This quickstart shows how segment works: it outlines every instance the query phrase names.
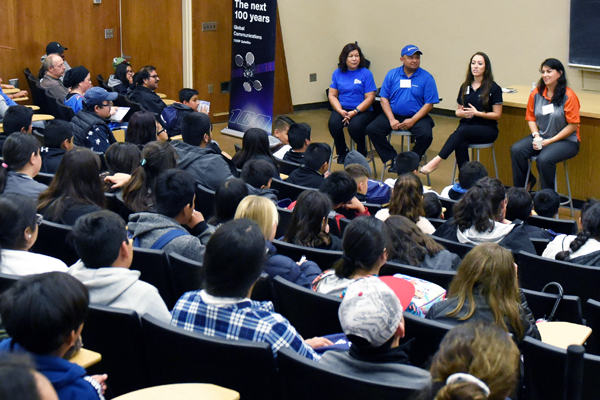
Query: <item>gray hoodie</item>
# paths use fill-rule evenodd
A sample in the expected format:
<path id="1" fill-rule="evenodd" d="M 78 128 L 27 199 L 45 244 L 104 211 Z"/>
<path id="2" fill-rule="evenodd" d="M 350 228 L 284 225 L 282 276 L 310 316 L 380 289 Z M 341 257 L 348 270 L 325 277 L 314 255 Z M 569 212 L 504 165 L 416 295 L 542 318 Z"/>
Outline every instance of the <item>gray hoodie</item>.
<path id="1" fill-rule="evenodd" d="M 512 224 L 505 224 L 495 221 L 494 222 L 494 228 L 490 231 L 480 232 L 473 226 L 463 231 L 458 230 L 457 233 L 458 241 L 461 243 L 465 243 L 475 245 L 482 243 L 491 242 L 498 243 L 504 239 L 516 226 Z"/>
<path id="2" fill-rule="evenodd" d="M 178 168 L 186 171 L 192 174 L 198 183 L 213 191 L 217 189 L 219 185 L 232 176 L 237 176 L 237 171 L 231 161 L 222 156 L 217 144 L 210 143 L 207 147 L 203 148 L 185 143 L 181 141 L 173 141 L 172 144 L 175 148 L 179 157 Z"/>

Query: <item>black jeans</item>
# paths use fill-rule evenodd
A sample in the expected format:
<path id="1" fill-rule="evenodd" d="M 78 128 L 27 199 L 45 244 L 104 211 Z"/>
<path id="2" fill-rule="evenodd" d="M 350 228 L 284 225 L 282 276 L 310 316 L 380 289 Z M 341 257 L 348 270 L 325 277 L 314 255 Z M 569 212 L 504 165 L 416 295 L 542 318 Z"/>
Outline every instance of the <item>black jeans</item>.
<path id="1" fill-rule="evenodd" d="M 356 144 L 357 151 L 366 156 L 367 153 L 365 137 L 366 139 L 366 128 L 373 119 L 374 117 L 373 112 L 369 111 L 365 111 L 358 114 L 352 118 L 347 126 L 349 134 Z M 331 114 L 328 125 L 330 133 L 334 140 L 337 154 L 342 155 L 346 153 L 347 146 L 345 141 L 343 117 L 338 112 L 334 111 Z"/>
<path id="2" fill-rule="evenodd" d="M 482 125 L 460 124 L 456 130 L 451 134 L 438 154 L 443 160 L 447 159 L 454 150 L 459 169 L 464 164 L 469 162 L 468 146 L 471 144 L 482 144 L 494 142 L 498 136 L 498 128 Z"/>

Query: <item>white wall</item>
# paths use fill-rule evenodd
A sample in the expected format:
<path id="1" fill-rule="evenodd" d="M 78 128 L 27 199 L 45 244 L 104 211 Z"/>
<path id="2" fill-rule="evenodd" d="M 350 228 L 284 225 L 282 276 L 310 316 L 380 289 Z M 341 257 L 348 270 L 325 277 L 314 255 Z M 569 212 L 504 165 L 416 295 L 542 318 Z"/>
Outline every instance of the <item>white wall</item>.
<path id="1" fill-rule="evenodd" d="M 278 0 L 293 105 L 326 101 L 325 90 L 328 86 L 342 47 L 347 43 L 357 41 L 370 61 L 376 84 L 380 87 L 387 71 L 399 65 L 400 51 L 405 44 L 416 44 L 423 52 L 420 65 L 434 75 L 440 96 L 443 100 L 438 107 L 446 109 L 454 109 L 458 89 L 464 79 L 470 56 L 477 51 L 483 51 L 490 57 L 496 82 L 504 88 L 515 84 L 528 85 L 539 79 L 539 67 L 544 58 L 555 57 L 567 65 L 569 33 L 569 0 L 518 0 L 484 1 L 418 0 L 410 2 L 402 0 Z M 584 85 L 581 71 L 568 68 L 567 73 L 571 87 L 576 90 L 600 85 L 597 73 L 587 73 Z M 318 82 L 309 82 L 309 74 L 317 72 Z"/>

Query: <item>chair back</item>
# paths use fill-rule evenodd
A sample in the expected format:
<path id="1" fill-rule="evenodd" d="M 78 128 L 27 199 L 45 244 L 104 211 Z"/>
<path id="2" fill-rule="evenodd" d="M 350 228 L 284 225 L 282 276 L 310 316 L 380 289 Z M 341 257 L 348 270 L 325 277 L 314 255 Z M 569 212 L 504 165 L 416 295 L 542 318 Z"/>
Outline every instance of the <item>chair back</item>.
<path id="1" fill-rule="evenodd" d="M 250 298 L 256 301 L 271 301 L 276 309 L 278 306 L 275 298 L 272 280 L 268 274 L 264 272 L 262 272 L 257 281 L 253 286 Z"/>
<path id="2" fill-rule="evenodd" d="M 47 114 L 51 114 L 51 110 L 47 103 L 47 97 L 45 94 L 45 90 L 42 88 L 37 80 L 33 79 L 28 81 L 29 82 L 30 90 L 34 104 L 40 107 L 41 113 Z"/>
<path id="3" fill-rule="evenodd" d="M 293 201 L 297 200 L 298 196 L 305 190 L 318 190 L 297 185 L 284 181 L 277 179 L 273 179 L 271 186 L 272 189 L 276 189 L 278 192 L 278 199 L 282 200 L 288 198 Z"/>
<path id="4" fill-rule="evenodd" d="M 128 97 L 119 95 L 118 97 L 118 101 L 125 107 L 129 107 L 130 109 L 123 119 L 122 122 L 128 122 L 131 117 L 135 112 L 140 111 L 142 110 L 141 105 L 129 99 Z"/>
<path id="5" fill-rule="evenodd" d="M 397 274 L 397 273 L 425 280 L 436 284 L 448 290 L 450 284 L 456 273 L 455 271 L 445 271 L 429 269 L 413 266 L 391 262 L 388 261 L 381 267 L 379 275 L 384 276 Z"/>
<path id="6" fill-rule="evenodd" d="M 174 288 L 174 299 L 178 299 L 186 292 L 198 290 L 201 288 L 201 279 L 200 272 L 202 268 L 202 264 L 198 262 L 185 257 L 176 253 L 168 253 L 168 259 L 172 276 Z"/>
<path id="7" fill-rule="evenodd" d="M 134 251 L 132 263 L 130 269 L 140 271 L 141 273 L 140 279 L 156 287 L 160 295 L 169 309 L 171 311 L 178 298 L 175 297 L 172 275 L 167 257 L 163 250 L 158 250 L 134 247 Z"/>
<path id="8" fill-rule="evenodd" d="M 106 90 L 110 92 L 114 90 L 113 89 L 107 85 L 106 81 L 101 74 L 98 74 L 97 77 L 98 85 Z"/>
<path id="9" fill-rule="evenodd" d="M 1 273 L 0 274 L 0 294 L 1 294 L 12 286 L 15 282 L 21 278 L 20 276 Z"/>
<path id="10" fill-rule="evenodd" d="M 75 250 L 67 240 L 68 235 L 72 232 L 72 227 L 44 220 L 38 228 L 38 237 L 31 249 L 31 252 L 43 254 L 60 259 L 68 265 L 68 266 L 74 264 L 79 258 Z"/>
<path id="11" fill-rule="evenodd" d="M 534 246 L 537 256 L 541 256 L 548 245 L 550 241 L 551 240 L 539 238 L 530 238 L 531 241 Z"/>
<path id="12" fill-rule="evenodd" d="M 46 173 L 39 172 L 33 179 L 38 182 L 46 185 L 49 186 L 53 179 L 54 178 L 54 174 Z"/>
<path id="13" fill-rule="evenodd" d="M 201 212 L 205 220 L 210 219 L 215 213 L 214 202 L 215 204 L 215 191 L 207 188 L 201 184 L 197 183 L 195 193 L 196 191 L 195 209 L 200 212 Z"/>
<path id="14" fill-rule="evenodd" d="M 350 224 L 351 220 L 346 218 L 341 218 L 339 219 L 340 229 L 340 235 L 342 238 L 345 231 L 345 230 L 349 224 Z"/>
<path id="15" fill-rule="evenodd" d="M 415 339 L 410 349 L 409 358 L 413 365 L 423 368 L 428 369 L 434 354 L 436 353 L 442 340 L 448 331 L 452 329 L 452 325 L 447 324 L 440 322 L 419 317 L 404 311 L 405 333 L 405 337 L 401 340 L 401 344 L 411 339 Z"/>
<path id="16" fill-rule="evenodd" d="M 442 245 L 449 251 L 453 253 L 458 255 L 459 257 L 464 258 L 468 252 L 474 248 L 474 245 L 465 244 L 447 239 L 434 236 L 431 237 L 438 243 Z"/>
<path id="17" fill-rule="evenodd" d="M 597 355 L 600 355 L 600 302 L 592 299 L 588 299 L 585 305 L 585 309 L 586 325 L 592 329 L 592 332 L 586 343 L 587 352 Z"/>
<path id="18" fill-rule="evenodd" d="M 453 207 L 457 202 L 456 200 L 452 200 L 447 198 L 439 197 L 438 197 L 443 207 L 447 208 L 446 209 L 445 213 L 444 211 L 444 216 L 446 220 L 451 218 L 453 215 Z"/>
<path id="19" fill-rule="evenodd" d="M 540 228 L 553 230 L 554 232 L 569 235 L 573 235 L 577 233 L 578 229 L 577 222 L 570 220 L 561 220 L 553 218 L 542 217 L 537 215 L 535 216 L 531 216 L 527 219 L 527 223 L 533 226 L 540 227 Z"/>
<path id="20" fill-rule="evenodd" d="M 278 240 L 274 240 L 272 243 L 276 248 L 278 253 L 289 257 L 295 261 L 299 261 L 305 255 L 307 260 L 313 261 L 324 271 L 332 268 L 334 263 L 342 257 L 342 251 L 319 249 L 297 245 Z"/>
<path id="21" fill-rule="evenodd" d="M 56 109 L 57 115 L 54 116 L 58 119 L 59 119 L 63 120 L 67 122 L 70 122 L 75 115 L 75 114 L 74 110 L 70 107 L 61 102 L 59 99 L 54 99 L 54 102 L 56 106 Z"/>
<path id="22" fill-rule="evenodd" d="M 277 164 L 278 164 L 280 174 L 281 173 L 289 176 L 292 172 L 301 166 L 301 164 L 275 158 Z"/>
<path id="23" fill-rule="evenodd" d="M 292 212 L 294 211 L 284 208 L 277 207 L 279 218 L 275 239 L 279 239 L 283 237 L 287 231 L 290 225 L 292 217 Z"/>
<path id="24" fill-rule="evenodd" d="M 44 147 L 44 135 L 36 130 L 32 130 L 32 132 L 33 136 L 37 139 L 40 144 L 41 147 Z"/>
<path id="25" fill-rule="evenodd" d="M 316 336 L 321 336 L 330 334 L 341 333 L 342 331 L 338 316 L 338 310 L 341 303 L 341 299 L 335 296 L 322 294 L 300 286 L 286 280 L 279 276 L 272 279 L 277 305 L 277 311 L 289 320 L 290 322 L 304 338 L 310 338 Z"/>
<path id="26" fill-rule="evenodd" d="M 427 219 L 434 227 L 436 229 L 438 228 L 446 222 L 446 220 L 445 219 L 433 218 L 427 218 Z"/>
<path id="27" fill-rule="evenodd" d="M 143 316 L 142 324 L 147 352 L 149 375 L 152 385 L 160 385 L 195 382 L 216 384 L 237 391 L 243 399 L 267 400 L 278 398 L 278 378 L 272 351 L 269 343 L 261 343 L 244 340 L 234 340 L 208 336 L 195 332 L 190 332 L 161 322 L 149 316 Z"/>
<path id="28" fill-rule="evenodd" d="M 541 318 L 547 318 L 551 313 L 556 303 L 558 295 L 556 294 L 542 292 L 526 289 L 522 289 L 530 309 L 536 319 Z M 555 312 L 553 320 L 575 323 L 576 324 L 583 324 L 581 301 L 579 297 L 571 295 L 564 295 Z"/>

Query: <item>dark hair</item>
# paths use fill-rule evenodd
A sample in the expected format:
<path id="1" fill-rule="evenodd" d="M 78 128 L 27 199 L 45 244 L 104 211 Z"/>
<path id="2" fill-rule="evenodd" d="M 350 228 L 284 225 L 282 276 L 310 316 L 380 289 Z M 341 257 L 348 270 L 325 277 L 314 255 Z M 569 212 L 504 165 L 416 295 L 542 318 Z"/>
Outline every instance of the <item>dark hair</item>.
<path id="1" fill-rule="evenodd" d="M 248 195 L 248 189 L 246 183 L 240 179 L 236 178 L 231 178 L 220 184 L 215 192 L 215 202 L 214 200 L 215 215 L 208 221 L 213 225 L 218 225 L 234 219 L 235 213 L 238 206 L 242 199 Z"/>
<path id="2" fill-rule="evenodd" d="M 21 132 L 23 128 L 27 132 L 32 123 L 32 118 L 33 112 L 30 108 L 20 105 L 16 105 L 14 106 L 10 106 L 6 111 L 2 121 L 5 134 L 10 134 L 16 132 Z"/>
<path id="3" fill-rule="evenodd" d="M 428 192 L 423 195 L 423 207 L 426 218 L 436 218 L 436 219 L 440 218 L 443 210 L 442 205 L 436 193 Z"/>
<path id="4" fill-rule="evenodd" d="M 278 130 L 282 130 L 286 128 L 287 127 L 288 128 L 293 124 L 296 122 L 292 119 L 288 117 L 283 115 L 276 116 L 273 122 L 272 125 L 273 132 L 276 128 Z"/>
<path id="5" fill-rule="evenodd" d="M 68 152 L 63 156 L 56 173 L 48 188 L 40 193 L 38 209 L 43 211 L 45 218 L 51 221 L 62 223 L 62 216 L 67 209 L 74 205 L 95 205 L 101 208 L 105 208 L 106 204 L 102 180 L 100 176 L 101 168 L 101 163 L 98 155 L 86 148 L 78 147 Z"/>
<path id="6" fill-rule="evenodd" d="M 44 146 L 52 148 L 60 149 L 62 145 L 65 140 L 70 140 L 73 136 L 73 135 L 70 123 L 65 121 L 55 119 L 57 120 L 46 121 L 45 125 L 44 134 Z"/>
<path id="7" fill-rule="evenodd" d="M 36 366 L 30 355 L 23 353 L 5 353 L 0 354 L 0 400 L 10 400 L 14 399 L 25 400 L 41 400 L 40 394 L 38 390 L 36 378 L 34 374 Z"/>
<path id="8" fill-rule="evenodd" d="M 0 246 L 4 249 L 23 249 L 27 246 L 24 236 L 24 232 L 28 227 L 33 232 L 36 228 L 36 203 L 25 195 L 14 193 L 7 193 L 0 195 Z"/>
<path id="9" fill-rule="evenodd" d="M 480 88 L 480 98 L 482 99 L 483 107 L 482 107 L 484 111 L 492 111 L 492 108 L 489 103 L 490 91 L 494 82 L 491 63 L 489 58 L 484 52 L 476 52 L 470 59 L 465 80 L 461 86 L 460 91 L 462 104 L 465 105 L 465 98 L 468 87 L 472 84 L 475 79 L 471 70 L 471 64 L 474 57 L 479 56 L 483 57 L 485 65 L 485 69 L 483 73 L 482 82 Z"/>
<path id="10" fill-rule="evenodd" d="M 9 135 L 5 141 L 2 153 L 4 161 L 8 168 L 0 168 L 0 193 L 3 193 L 5 188 L 8 171 L 19 171 L 25 167 L 30 161 L 33 154 L 39 154 L 40 148 L 40 143 L 33 135 L 19 132 L 16 132 Z"/>
<path id="11" fill-rule="evenodd" d="M 133 171 L 130 180 L 123 186 L 123 199 L 125 204 L 128 209 L 134 212 L 140 212 L 147 211 L 153 208 L 154 202 L 154 187 L 156 179 L 160 173 L 168 169 L 176 168 L 177 164 L 177 152 L 170 143 L 154 141 L 145 145 L 142 151 L 142 160 L 139 166 Z"/>
<path id="12" fill-rule="evenodd" d="M 360 61 L 358 67 L 359 69 L 365 67 L 365 60 L 362 52 L 360 48 L 357 44 L 353 43 L 348 43 L 350 44 L 345 45 L 342 50 L 339 56 L 339 60 L 338 67 L 341 72 L 347 72 L 348 68 L 346 62 L 349 53 L 357 49 L 359 53 Z"/>
<path id="13" fill-rule="evenodd" d="M 87 288 L 77 279 L 61 271 L 41 274 L 26 276 L 18 280 L 7 291 L 2 294 L 0 304 L 0 313 L 7 332 L 14 341 L 30 352 L 39 355 L 47 355 L 59 349 L 69 338 L 72 331 L 77 331 L 84 322 L 89 302 L 89 296 Z"/>
<path id="14" fill-rule="evenodd" d="M 179 91 L 179 99 L 182 103 L 185 101 L 189 102 L 191 98 L 195 95 L 198 95 L 199 93 L 197 90 L 189 88 L 184 88 Z"/>
<path id="15" fill-rule="evenodd" d="M 399 176 L 395 183 L 389 205 L 389 211 L 390 215 L 401 215 L 406 217 L 415 223 L 419 222 L 419 218 L 425 215 L 423 207 L 423 185 L 420 179 L 414 173 L 410 172 Z"/>
<path id="16" fill-rule="evenodd" d="M 193 146 L 199 146 L 203 141 L 205 135 L 211 135 L 212 126 L 208 115 L 198 112 L 191 112 L 184 116 L 181 125 L 182 138 L 184 142 Z"/>
<path id="17" fill-rule="evenodd" d="M 368 216 L 361 216 L 352 220 L 345 230 L 342 241 L 343 255 L 342 259 L 336 262 L 334 266 L 336 276 L 343 278 L 350 278 L 355 274 L 357 270 L 370 271 L 372 270 L 382 254 L 389 249 L 389 240 L 386 228 L 383 222 L 374 217 Z"/>
<path id="18" fill-rule="evenodd" d="M 245 163 L 242 169 L 241 177 L 243 181 L 257 189 L 267 185 L 271 179 L 278 177 L 278 172 L 274 166 L 268 161 L 260 159 L 251 159 Z"/>
<path id="19" fill-rule="evenodd" d="M 250 220 L 242 218 L 227 222 L 217 229 L 208 242 L 204 257 L 204 262 L 202 271 L 203 275 L 204 287 L 209 294 L 218 297 L 246 297 L 250 289 L 263 271 L 265 259 L 265 240 L 262 232 L 256 223 Z"/>
<path id="20" fill-rule="evenodd" d="M 75 247 L 77 253 L 87 268 L 98 268 L 111 266 L 118 259 L 120 248 L 122 243 L 128 241 L 125 221 L 117 214 L 111 211 L 103 210 L 86 214 L 78 218 L 73 227 L 70 237 Z"/>
<path id="21" fill-rule="evenodd" d="M 526 189 L 518 187 L 512 187 L 507 190 L 507 201 L 508 199 L 505 218 L 512 221 L 518 219 L 525 222 L 529 217 L 533 208 L 533 201 L 530 194 Z"/>
<path id="22" fill-rule="evenodd" d="M 483 178 L 488 176 L 487 170 L 484 165 L 477 161 L 471 161 L 464 164 L 459 170 L 459 174 L 458 178 L 459 184 L 461 188 L 467 190 L 471 188 L 476 182 Z"/>
<path id="23" fill-rule="evenodd" d="M 150 74 L 151 72 L 156 70 L 155 66 L 148 65 L 146 66 L 145 66 L 136 73 L 134 77 L 134 83 L 137 85 L 143 85 L 145 80 L 150 78 Z"/>
<path id="24" fill-rule="evenodd" d="M 463 231 L 473 226 L 479 232 L 491 231 L 494 227 L 494 221 L 498 220 L 500 209 L 500 204 L 506 197 L 506 191 L 501 182 L 497 179 L 488 177 L 484 177 L 468 190 L 462 198 L 454 205 L 453 210 L 454 221 L 461 231 Z"/>
<path id="25" fill-rule="evenodd" d="M 331 148 L 328 144 L 324 143 L 312 143 L 308 145 L 308 146 L 304 154 L 304 163 L 306 167 L 318 171 L 322 167 L 324 163 L 329 161 L 331 154 Z"/>
<path id="26" fill-rule="evenodd" d="M 242 150 L 235 154 L 232 161 L 237 168 L 242 168 L 245 162 L 258 156 L 266 157 L 272 160 L 273 165 L 277 164 L 270 150 L 268 133 L 262 129 L 258 128 L 249 128 L 244 134 L 242 141 Z"/>
<path id="27" fill-rule="evenodd" d="M 563 103 L 565 99 L 567 84 L 566 72 L 564 67 L 562 63 L 557 59 L 553 58 L 549 58 L 544 60 L 540 67 L 540 74 L 544 66 L 553 69 L 560 73 L 560 75 L 557 81 L 557 85 L 554 91 L 551 103 L 555 106 L 562 107 Z M 537 84 L 538 91 L 540 95 L 542 95 L 546 87 L 542 77 Z"/>
<path id="28" fill-rule="evenodd" d="M 534 209 L 537 215 L 544 217 L 550 218 L 554 218 L 558 212 L 560 207 L 560 197 L 556 191 L 552 189 L 547 188 L 539 191 L 534 195 L 533 199 Z"/>
<path id="29" fill-rule="evenodd" d="M 399 176 L 408 173 L 414 173 L 414 171 L 418 169 L 420 160 L 419 156 L 413 151 L 409 151 L 407 152 L 402 152 L 397 155 L 395 162 L 396 170 Z"/>
<path id="30" fill-rule="evenodd" d="M 154 114 L 148 111 L 141 110 L 136 112 L 131 117 L 126 132 L 125 141 L 131 143 L 139 145 L 144 145 L 157 139 L 156 120 Z"/>
<path id="31" fill-rule="evenodd" d="M 107 166 L 111 175 L 119 173 L 131 174 L 135 168 L 139 166 L 141 159 L 141 151 L 139 147 L 133 143 L 121 142 L 114 142 L 107 150 L 105 154 L 105 158 Z"/>
<path id="32" fill-rule="evenodd" d="M 352 200 L 355 195 L 356 195 L 357 187 L 356 181 L 345 171 L 334 171 L 330 176 L 323 180 L 319 190 L 329 196 L 335 208 L 341 204 L 345 204 Z"/>
<path id="33" fill-rule="evenodd" d="M 426 234 L 411 220 L 403 216 L 396 216 L 394 215 L 387 218 L 384 223 L 387 230 L 390 242 L 390 246 L 388 252 L 390 260 L 413 266 L 419 266 L 424 259 L 426 255 L 433 256 L 443 250 L 444 248 L 439 244 L 430 236 Z"/>
<path id="34" fill-rule="evenodd" d="M 299 150 L 303 148 L 307 139 L 310 141 L 311 137 L 311 128 L 309 124 L 303 123 L 294 123 L 290 125 L 288 133 L 288 140 L 292 150 Z"/>
<path id="35" fill-rule="evenodd" d="M 156 180 L 155 189 L 155 196 L 157 213 L 172 218 L 176 217 L 188 205 L 194 206 L 195 186 L 195 178 L 188 172 L 176 169 L 169 169 L 161 173 Z"/>
<path id="36" fill-rule="evenodd" d="M 127 87 L 129 87 L 130 84 L 128 79 L 127 78 L 127 67 L 131 66 L 128 62 L 123 62 L 116 66 L 115 72 L 115 76 L 121 83 Z"/>
<path id="37" fill-rule="evenodd" d="M 591 238 L 598 240 L 600 239 L 600 203 L 597 202 L 586 210 L 585 214 L 582 213 L 581 220 L 582 228 L 578 233 L 575 239 L 570 244 L 570 250 L 562 251 L 556 254 L 555 259 L 563 261 L 570 261 L 572 254 L 576 252 Z"/>
<path id="38" fill-rule="evenodd" d="M 318 191 L 310 190 L 306 190 L 300 194 L 293 210 L 290 223 L 283 241 L 307 247 L 317 247 L 323 244 L 327 245 L 331 243 L 331 238 L 330 234 L 325 232 L 324 228 L 327 223 L 327 219 L 332 206 L 331 201 L 327 195 Z"/>

